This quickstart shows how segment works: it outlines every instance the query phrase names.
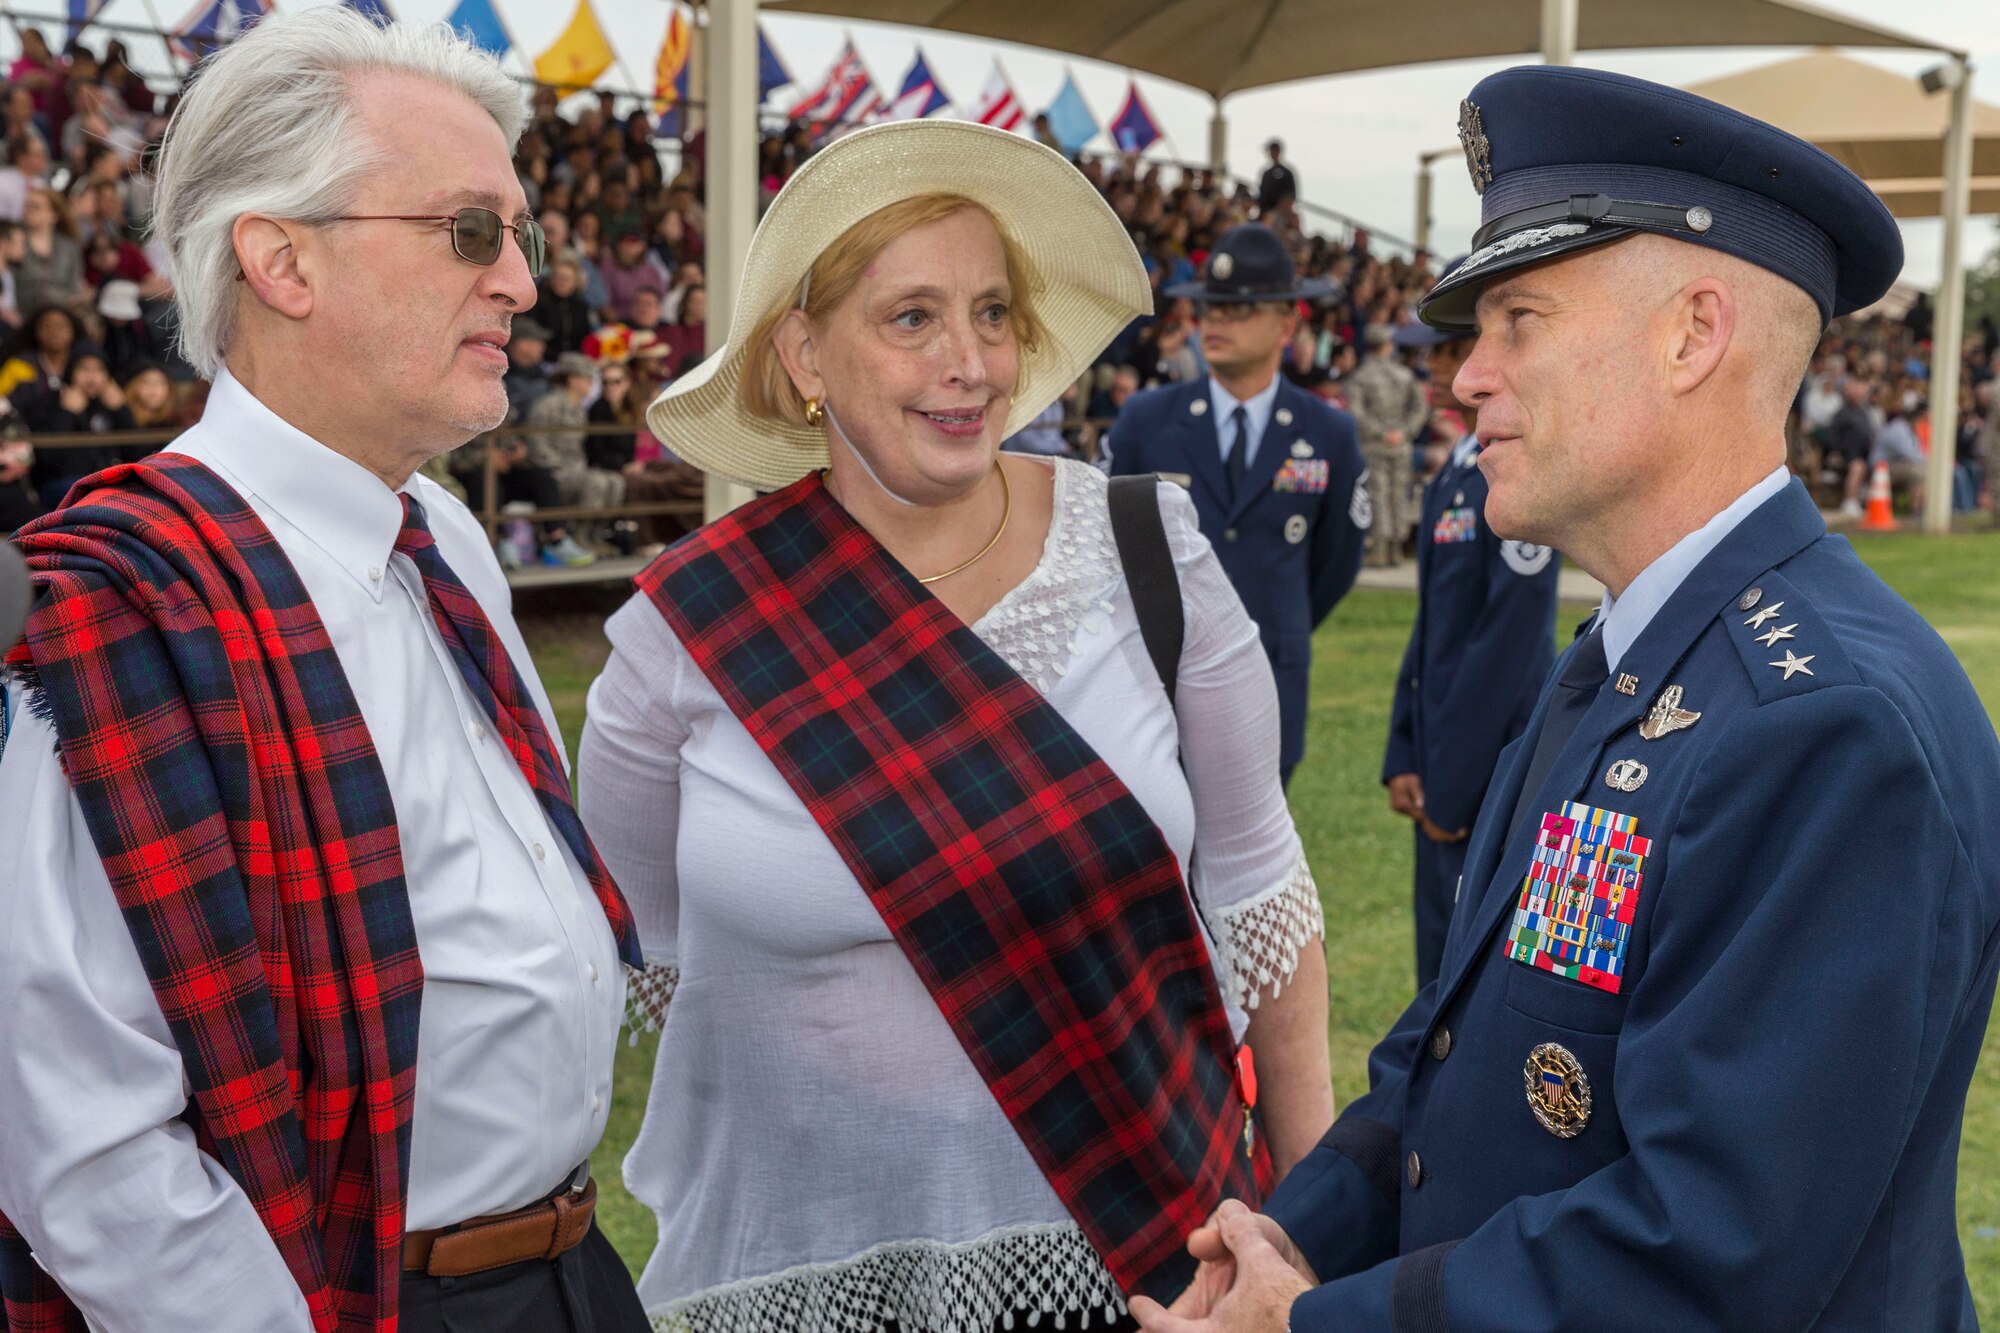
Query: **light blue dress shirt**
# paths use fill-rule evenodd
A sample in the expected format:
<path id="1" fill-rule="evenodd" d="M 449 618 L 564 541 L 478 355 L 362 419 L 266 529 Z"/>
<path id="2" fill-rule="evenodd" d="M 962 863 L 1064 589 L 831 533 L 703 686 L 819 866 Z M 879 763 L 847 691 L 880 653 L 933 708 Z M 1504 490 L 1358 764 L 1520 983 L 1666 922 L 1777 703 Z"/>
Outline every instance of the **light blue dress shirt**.
<path id="1" fill-rule="evenodd" d="M 1616 600 L 1607 592 L 1599 609 L 1608 674 L 1615 672 L 1624 652 L 1636 642 L 1655 615 L 1702 560 L 1752 512 L 1785 487 L 1791 474 L 1782 464 L 1705 524 L 1681 539 L 1642 571 Z"/>
<path id="2" fill-rule="evenodd" d="M 1212 373 L 1208 380 L 1210 403 L 1214 416 L 1221 458 L 1226 464 L 1232 444 L 1231 416 L 1239 405 L 1246 409 L 1247 447 L 1244 463 L 1246 469 L 1254 463 L 1261 439 L 1272 417 L 1281 376 L 1274 375 L 1270 384 L 1247 400 L 1239 400 L 1222 387 Z"/>

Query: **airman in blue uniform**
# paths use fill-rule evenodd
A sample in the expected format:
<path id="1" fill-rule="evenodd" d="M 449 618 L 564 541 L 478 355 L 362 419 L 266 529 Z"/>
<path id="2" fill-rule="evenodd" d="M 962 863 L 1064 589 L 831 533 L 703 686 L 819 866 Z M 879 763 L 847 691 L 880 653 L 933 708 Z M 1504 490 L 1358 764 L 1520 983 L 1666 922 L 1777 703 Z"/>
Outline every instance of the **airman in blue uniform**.
<path id="1" fill-rule="evenodd" d="M 1427 323 L 1479 331 L 1455 392 L 1478 409 L 1489 523 L 1503 536 L 1553 545 L 1607 586 L 1606 602 L 1560 659 L 1523 736 L 1507 751 L 1475 826 L 1439 972 L 1371 1055 L 1371 1084 L 1257 1214 L 1232 1201 L 1190 1239 L 1202 1269 L 1173 1312 L 1136 1298 L 1133 1311 L 1148 1330 L 1438 1331 L 1973 1330 L 1977 1324 L 1954 1219 L 1961 1119 L 2000 968 L 2000 747 L 1987 713 L 1944 641 L 1826 528 L 1803 486 L 1784 471 L 1783 418 L 1825 321 L 1875 301 L 1901 270 L 1900 234 L 1876 196 L 1834 159 L 1770 126 L 1677 90 L 1597 71 L 1535 66 L 1482 80 L 1462 108 L 1461 133 L 1485 214 L 1470 257 L 1423 302 Z"/>
<path id="2" fill-rule="evenodd" d="M 1477 465 L 1479 442 L 1470 430 L 1455 445 L 1423 493 L 1417 531 L 1418 610 L 1397 680 L 1381 777 L 1395 811 L 1413 820 L 1416 987 L 1420 989 L 1435 978 L 1471 830 L 1502 749 L 1522 732 L 1553 661 L 1560 556 L 1548 547 L 1498 538 L 1484 518 L 1487 484 Z M 1471 339 L 1417 325 L 1396 335 L 1399 346 L 1428 349 L 1432 385 L 1444 394 L 1471 347 Z"/>
<path id="3" fill-rule="evenodd" d="M 1303 755 L 1313 631 L 1354 584 L 1372 512 L 1353 419 L 1281 377 L 1278 365 L 1297 325 L 1296 302 L 1331 292 L 1324 279 L 1299 280 L 1282 240 L 1269 228 L 1255 223 L 1234 227 L 1219 237 L 1201 279 L 1166 290 L 1168 298 L 1192 297 L 1201 311 L 1202 346 L 1211 374 L 1189 383 L 1152 390 L 1129 399 L 1106 444 L 1112 475 L 1158 473 L 1188 485 L 1201 526 L 1259 631 L 1273 668 L 1280 702 L 1282 777 L 1287 781 Z"/>

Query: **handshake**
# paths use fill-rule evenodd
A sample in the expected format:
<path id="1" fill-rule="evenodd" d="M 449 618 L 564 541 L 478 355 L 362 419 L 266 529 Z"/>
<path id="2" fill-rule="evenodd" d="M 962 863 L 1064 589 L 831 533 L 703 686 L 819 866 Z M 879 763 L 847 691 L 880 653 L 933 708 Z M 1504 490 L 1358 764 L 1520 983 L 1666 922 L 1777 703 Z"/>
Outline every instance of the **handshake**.
<path id="1" fill-rule="evenodd" d="M 1185 1291 L 1167 1308 L 1145 1297 L 1132 1297 L 1131 1312 L 1147 1333 L 1281 1333 L 1288 1328 L 1290 1310 L 1295 1298 L 1318 1285 L 1317 1276 L 1280 1225 L 1236 1200 L 1226 1200 L 1188 1239 L 1188 1250 L 1199 1262 L 1195 1277 Z"/>

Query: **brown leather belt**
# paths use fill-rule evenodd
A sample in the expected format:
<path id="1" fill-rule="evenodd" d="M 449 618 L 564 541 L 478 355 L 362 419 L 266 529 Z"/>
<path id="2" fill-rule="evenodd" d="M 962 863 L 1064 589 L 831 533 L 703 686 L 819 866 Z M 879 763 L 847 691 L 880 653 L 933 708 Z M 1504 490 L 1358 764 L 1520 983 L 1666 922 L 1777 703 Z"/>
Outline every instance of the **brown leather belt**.
<path id="1" fill-rule="evenodd" d="M 508 1213 L 473 1219 L 452 1227 L 404 1234 L 403 1271 L 420 1272 L 436 1277 L 464 1276 L 531 1260 L 551 1260 L 579 1244 L 590 1229 L 596 1196 L 596 1182 L 590 1178 L 578 1189 L 568 1189 L 554 1198 Z"/>

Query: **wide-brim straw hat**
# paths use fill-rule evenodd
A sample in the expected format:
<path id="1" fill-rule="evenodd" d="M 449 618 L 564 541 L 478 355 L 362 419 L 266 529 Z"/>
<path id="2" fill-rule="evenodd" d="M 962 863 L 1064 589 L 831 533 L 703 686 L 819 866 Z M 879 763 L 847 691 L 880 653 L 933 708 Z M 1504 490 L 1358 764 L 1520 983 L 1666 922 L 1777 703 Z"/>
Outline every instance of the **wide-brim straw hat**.
<path id="1" fill-rule="evenodd" d="M 751 240 L 725 346 L 664 389 L 647 410 L 649 428 L 673 453 L 707 472 L 761 490 L 776 490 L 828 464 L 827 427 L 807 427 L 753 416 L 742 404 L 738 390 L 745 363 L 744 341 L 767 313 L 795 301 L 800 283 L 818 257 L 854 224 L 897 201 L 929 193 L 961 194 L 984 208 L 1026 259 L 1043 339 L 1033 353 L 1024 349 L 1005 431 L 1008 436 L 1025 427 L 1076 380 L 1121 329 L 1153 308 L 1148 278 L 1125 228 L 1091 184 L 1061 155 L 1018 134 L 968 122 L 927 120 L 874 125 L 834 142 L 802 165 L 774 200 Z"/>

